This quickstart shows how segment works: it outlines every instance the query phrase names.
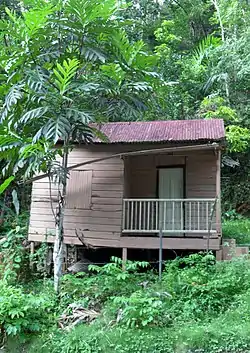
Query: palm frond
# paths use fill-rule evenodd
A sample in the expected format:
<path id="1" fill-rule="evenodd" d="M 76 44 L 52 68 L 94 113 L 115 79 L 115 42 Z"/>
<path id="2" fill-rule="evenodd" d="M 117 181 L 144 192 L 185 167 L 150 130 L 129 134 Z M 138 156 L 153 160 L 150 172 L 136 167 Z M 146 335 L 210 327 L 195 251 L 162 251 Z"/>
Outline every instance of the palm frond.
<path id="1" fill-rule="evenodd" d="M 228 76 L 228 74 L 223 72 L 222 73 L 214 75 L 211 75 L 208 79 L 206 83 L 204 84 L 203 88 L 204 92 L 206 92 L 217 82 L 223 81 L 224 83 L 227 80 Z"/>
<path id="2" fill-rule="evenodd" d="M 211 35 L 209 35 L 201 41 L 198 45 L 193 51 L 192 58 L 195 65 L 201 65 L 202 61 L 206 58 L 207 58 L 211 48 L 214 48 L 220 45 L 221 41 L 220 39 Z"/>

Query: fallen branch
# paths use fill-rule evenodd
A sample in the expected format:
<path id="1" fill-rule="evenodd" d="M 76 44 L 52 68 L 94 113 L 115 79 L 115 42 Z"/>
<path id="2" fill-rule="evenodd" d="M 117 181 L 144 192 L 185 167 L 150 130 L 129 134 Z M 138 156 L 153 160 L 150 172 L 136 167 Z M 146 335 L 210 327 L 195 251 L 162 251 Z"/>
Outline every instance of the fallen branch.
<path id="1" fill-rule="evenodd" d="M 70 304 L 63 314 L 60 316 L 58 324 L 61 329 L 69 331 L 77 325 L 83 322 L 88 323 L 89 323 L 96 319 L 96 318 L 101 314 L 96 311 L 91 309 L 87 309 L 85 308 L 80 304 L 72 303 L 74 304 Z"/>

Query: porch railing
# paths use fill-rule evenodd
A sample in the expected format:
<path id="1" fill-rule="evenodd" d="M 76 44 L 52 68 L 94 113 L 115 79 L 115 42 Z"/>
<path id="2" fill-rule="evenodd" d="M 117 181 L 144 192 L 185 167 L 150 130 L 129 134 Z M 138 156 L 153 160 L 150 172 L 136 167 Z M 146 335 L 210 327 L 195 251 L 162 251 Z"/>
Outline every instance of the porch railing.
<path id="1" fill-rule="evenodd" d="M 123 214 L 122 233 L 158 233 L 161 229 L 165 235 L 198 234 L 208 234 L 216 233 L 215 209 L 216 199 L 123 199 Z"/>

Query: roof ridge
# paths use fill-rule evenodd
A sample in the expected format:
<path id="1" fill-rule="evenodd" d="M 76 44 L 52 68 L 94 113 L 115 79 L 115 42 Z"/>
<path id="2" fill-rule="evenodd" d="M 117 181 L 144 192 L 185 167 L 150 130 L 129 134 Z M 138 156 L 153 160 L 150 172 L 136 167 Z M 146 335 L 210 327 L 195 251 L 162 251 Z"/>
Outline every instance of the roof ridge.
<path id="1" fill-rule="evenodd" d="M 192 122 L 205 121 L 203 122 L 212 121 L 223 121 L 223 119 L 221 118 L 202 119 L 201 118 L 199 119 L 183 119 L 177 120 L 179 119 L 173 120 L 161 120 L 143 121 L 145 120 L 137 121 L 126 121 L 108 122 L 96 122 L 93 124 L 100 125 L 105 125 L 109 124 L 109 125 L 113 124 L 115 125 L 119 124 L 119 125 L 123 124 L 126 125 L 130 125 L 136 123 L 142 124 L 145 123 L 155 123 L 159 122 L 160 123 L 174 122 L 181 123 L 188 122 Z"/>

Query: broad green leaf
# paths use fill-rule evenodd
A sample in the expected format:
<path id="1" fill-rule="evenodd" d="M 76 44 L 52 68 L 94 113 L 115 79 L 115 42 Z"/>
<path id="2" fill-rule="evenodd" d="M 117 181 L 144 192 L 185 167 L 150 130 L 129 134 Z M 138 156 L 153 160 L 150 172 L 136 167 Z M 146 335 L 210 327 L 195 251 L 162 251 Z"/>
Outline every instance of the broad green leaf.
<path id="1" fill-rule="evenodd" d="M 8 187 L 15 178 L 14 176 L 11 176 L 5 180 L 0 186 L 0 194 L 2 194 Z"/>

